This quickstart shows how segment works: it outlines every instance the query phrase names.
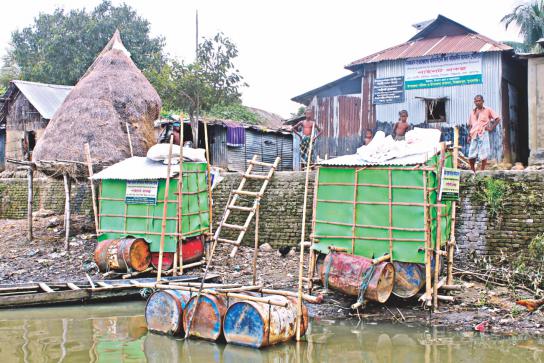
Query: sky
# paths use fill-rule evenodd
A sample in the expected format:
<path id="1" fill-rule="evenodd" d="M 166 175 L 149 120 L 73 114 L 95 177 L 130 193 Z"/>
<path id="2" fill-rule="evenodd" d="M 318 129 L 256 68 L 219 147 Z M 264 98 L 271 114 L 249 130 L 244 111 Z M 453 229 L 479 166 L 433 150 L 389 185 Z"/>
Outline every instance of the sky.
<path id="1" fill-rule="evenodd" d="M 520 0 L 383 0 L 379 1 L 349 0 L 290 0 L 259 1 L 225 0 L 183 0 L 179 1 L 157 0 L 111 0 L 116 5 L 126 2 L 151 23 L 151 36 L 164 35 L 166 42 L 166 50 L 171 56 L 188 61 L 193 60 L 195 51 L 195 14 L 198 9 L 199 17 L 199 36 L 210 37 L 220 31 L 230 38 L 238 47 L 239 55 L 235 63 L 249 87 L 242 89 L 242 97 L 244 105 L 260 108 L 287 118 L 298 109 L 299 105 L 289 100 L 293 97 L 332 81 L 349 73 L 344 66 L 355 60 L 378 51 L 405 42 L 417 32 L 411 25 L 425 20 L 432 19 L 441 14 L 495 40 L 519 40 L 518 30 L 514 25 L 506 31 L 500 19 L 519 4 Z M 40 12 L 50 13 L 56 8 L 72 9 L 79 8 L 93 9 L 101 0 L 19 0 L 3 4 L 0 16 L 0 56 L 4 54 L 10 40 L 11 32 L 31 25 Z"/>

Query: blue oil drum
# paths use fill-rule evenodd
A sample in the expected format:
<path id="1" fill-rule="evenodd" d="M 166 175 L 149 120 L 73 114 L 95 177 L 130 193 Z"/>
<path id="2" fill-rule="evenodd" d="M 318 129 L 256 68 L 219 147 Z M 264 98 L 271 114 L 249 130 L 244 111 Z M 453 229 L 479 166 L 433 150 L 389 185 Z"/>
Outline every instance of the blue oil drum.
<path id="1" fill-rule="evenodd" d="M 184 333 L 182 321 L 183 321 L 183 313 L 187 304 L 191 297 L 191 293 L 187 291 L 175 290 L 159 290 L 152 294 L 147 301 L 145 312 L 145 318 L 149 331 L 160 334 L 171 335 L 181 335 Z"/>

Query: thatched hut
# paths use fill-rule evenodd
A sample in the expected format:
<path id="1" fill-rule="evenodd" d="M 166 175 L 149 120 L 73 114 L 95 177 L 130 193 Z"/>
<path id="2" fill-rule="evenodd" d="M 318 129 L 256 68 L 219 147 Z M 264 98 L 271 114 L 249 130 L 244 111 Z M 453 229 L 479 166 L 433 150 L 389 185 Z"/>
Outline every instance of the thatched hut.
<path id="1" fill-rule="evenodd" d="M 85 161 L 84 144 L 89 143 L 93 162 L 99 163 L 101 167 L 112 164 L 131 156 L 130 139 L 134 156 L 144 156 L 150 146 L 155 143 L 153 121 L 159 117 L 161 101 L 156 91 L 130 58 L 130 54 L 123 45 L 117 30 L 106 46 L 66 98 L 51 120 L 42 137 L 38 142 L 33 153 L 33 161 L 40 163 L 60 160 Z M 75 168 L 69 172 L 74 176 Z"/>

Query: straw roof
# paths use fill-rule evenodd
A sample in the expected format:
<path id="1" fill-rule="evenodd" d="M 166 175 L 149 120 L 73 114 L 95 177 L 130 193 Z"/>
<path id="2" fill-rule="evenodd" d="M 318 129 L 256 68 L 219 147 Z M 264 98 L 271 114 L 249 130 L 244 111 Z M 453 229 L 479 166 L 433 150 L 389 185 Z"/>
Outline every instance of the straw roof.
<path id="1" fill-rule="evenodd" d="M 131 156 L 127 132 L 127 122 L 129 126 L 134 155 L 144 157 L 149 147 L 156 143 L 154 133 L 153 122 L 160 116 L 161 100 L 156 91 L 130 58 L 130 54 L 123 45 L 117 30 L 106 46 L 66 98 L 49 123 L 42 137 L 39 138 L 33 153 L 33 162 L 62 160 L 85 161 L 84 144 L 89 142 L 92 159 L 103 166 L 112 164 Z M 77 174 L 75 167 L 70 174 Z"/>

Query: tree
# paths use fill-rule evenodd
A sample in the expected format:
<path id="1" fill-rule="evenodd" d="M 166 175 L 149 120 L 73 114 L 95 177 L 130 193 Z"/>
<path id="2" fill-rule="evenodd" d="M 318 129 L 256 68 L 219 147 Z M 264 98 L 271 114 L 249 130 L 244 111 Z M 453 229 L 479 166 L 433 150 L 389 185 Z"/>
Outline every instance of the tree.
<path id="1" fill-rule="evenodd" d="M 27 80 L 40 82 L 72 85 L 76 83 L 106 44 L 116 29 L 120 30 L 123 41 L 136 65 L 143 70 L 154 68 L 159 69 L 164 63 L 164 57 L 162 53 L 164 45 L 164 39 L 160 37 L 151 38 L 149 22 L 140 16 L 128 5 L 113 6 L 110 1 L 105 0 L 89 13 L 84 10 L 73 10 L 66 12 L 61 9 L 57 9 L 51 14 L 40 13 L 33 25 L 13 32 L 11 37 L 12 55 L 15 63 L 20 70 L 20 78 Z"/>
<path id="2" fill-rule="evenodd" d="M 16 64 L 14 60 L 13 53 L 13 49 L 8 49 L 6 54 L 2 58 L 2 65 L 0 68 L 0 95 L 3 95 L 7 89 L 10 81 L 14 79 L 18 79 L 20 74 L 20 70 Z"/>
<path id="3" fill-rule="evenodd" d="M 145 74 L 156 88 L 162 99 L 164 108 L 181 109 L 188 113 L 193 127 L 193 139 L 198 140 L 197 113 L 201 111 L 208 112 L 215 106 L 240 104 L 240 89 L 247 86 L 240 73 L 235 67 L 233 61 L 238 55 L 237 46 L 221 32 L 210 38 L 204 38 L 198 48 L 196 62 L 188 63 L 171 60 L 159 69 L 152 69 Z"/>
<path id="4" fill-rule="evenodd" d="M 507 29 L 512 23 L 516 23 L 520 29 L 520 34 L 523 38 L 526 49 L 535 52 L 542 51 L 542 48 L 537 45 L 536 41 L 544 37 L 544 0 L 534 0 L 530 3 L 526 3 L 516 6 L 512 12 L 504 16 L 501 20 Z"/>

